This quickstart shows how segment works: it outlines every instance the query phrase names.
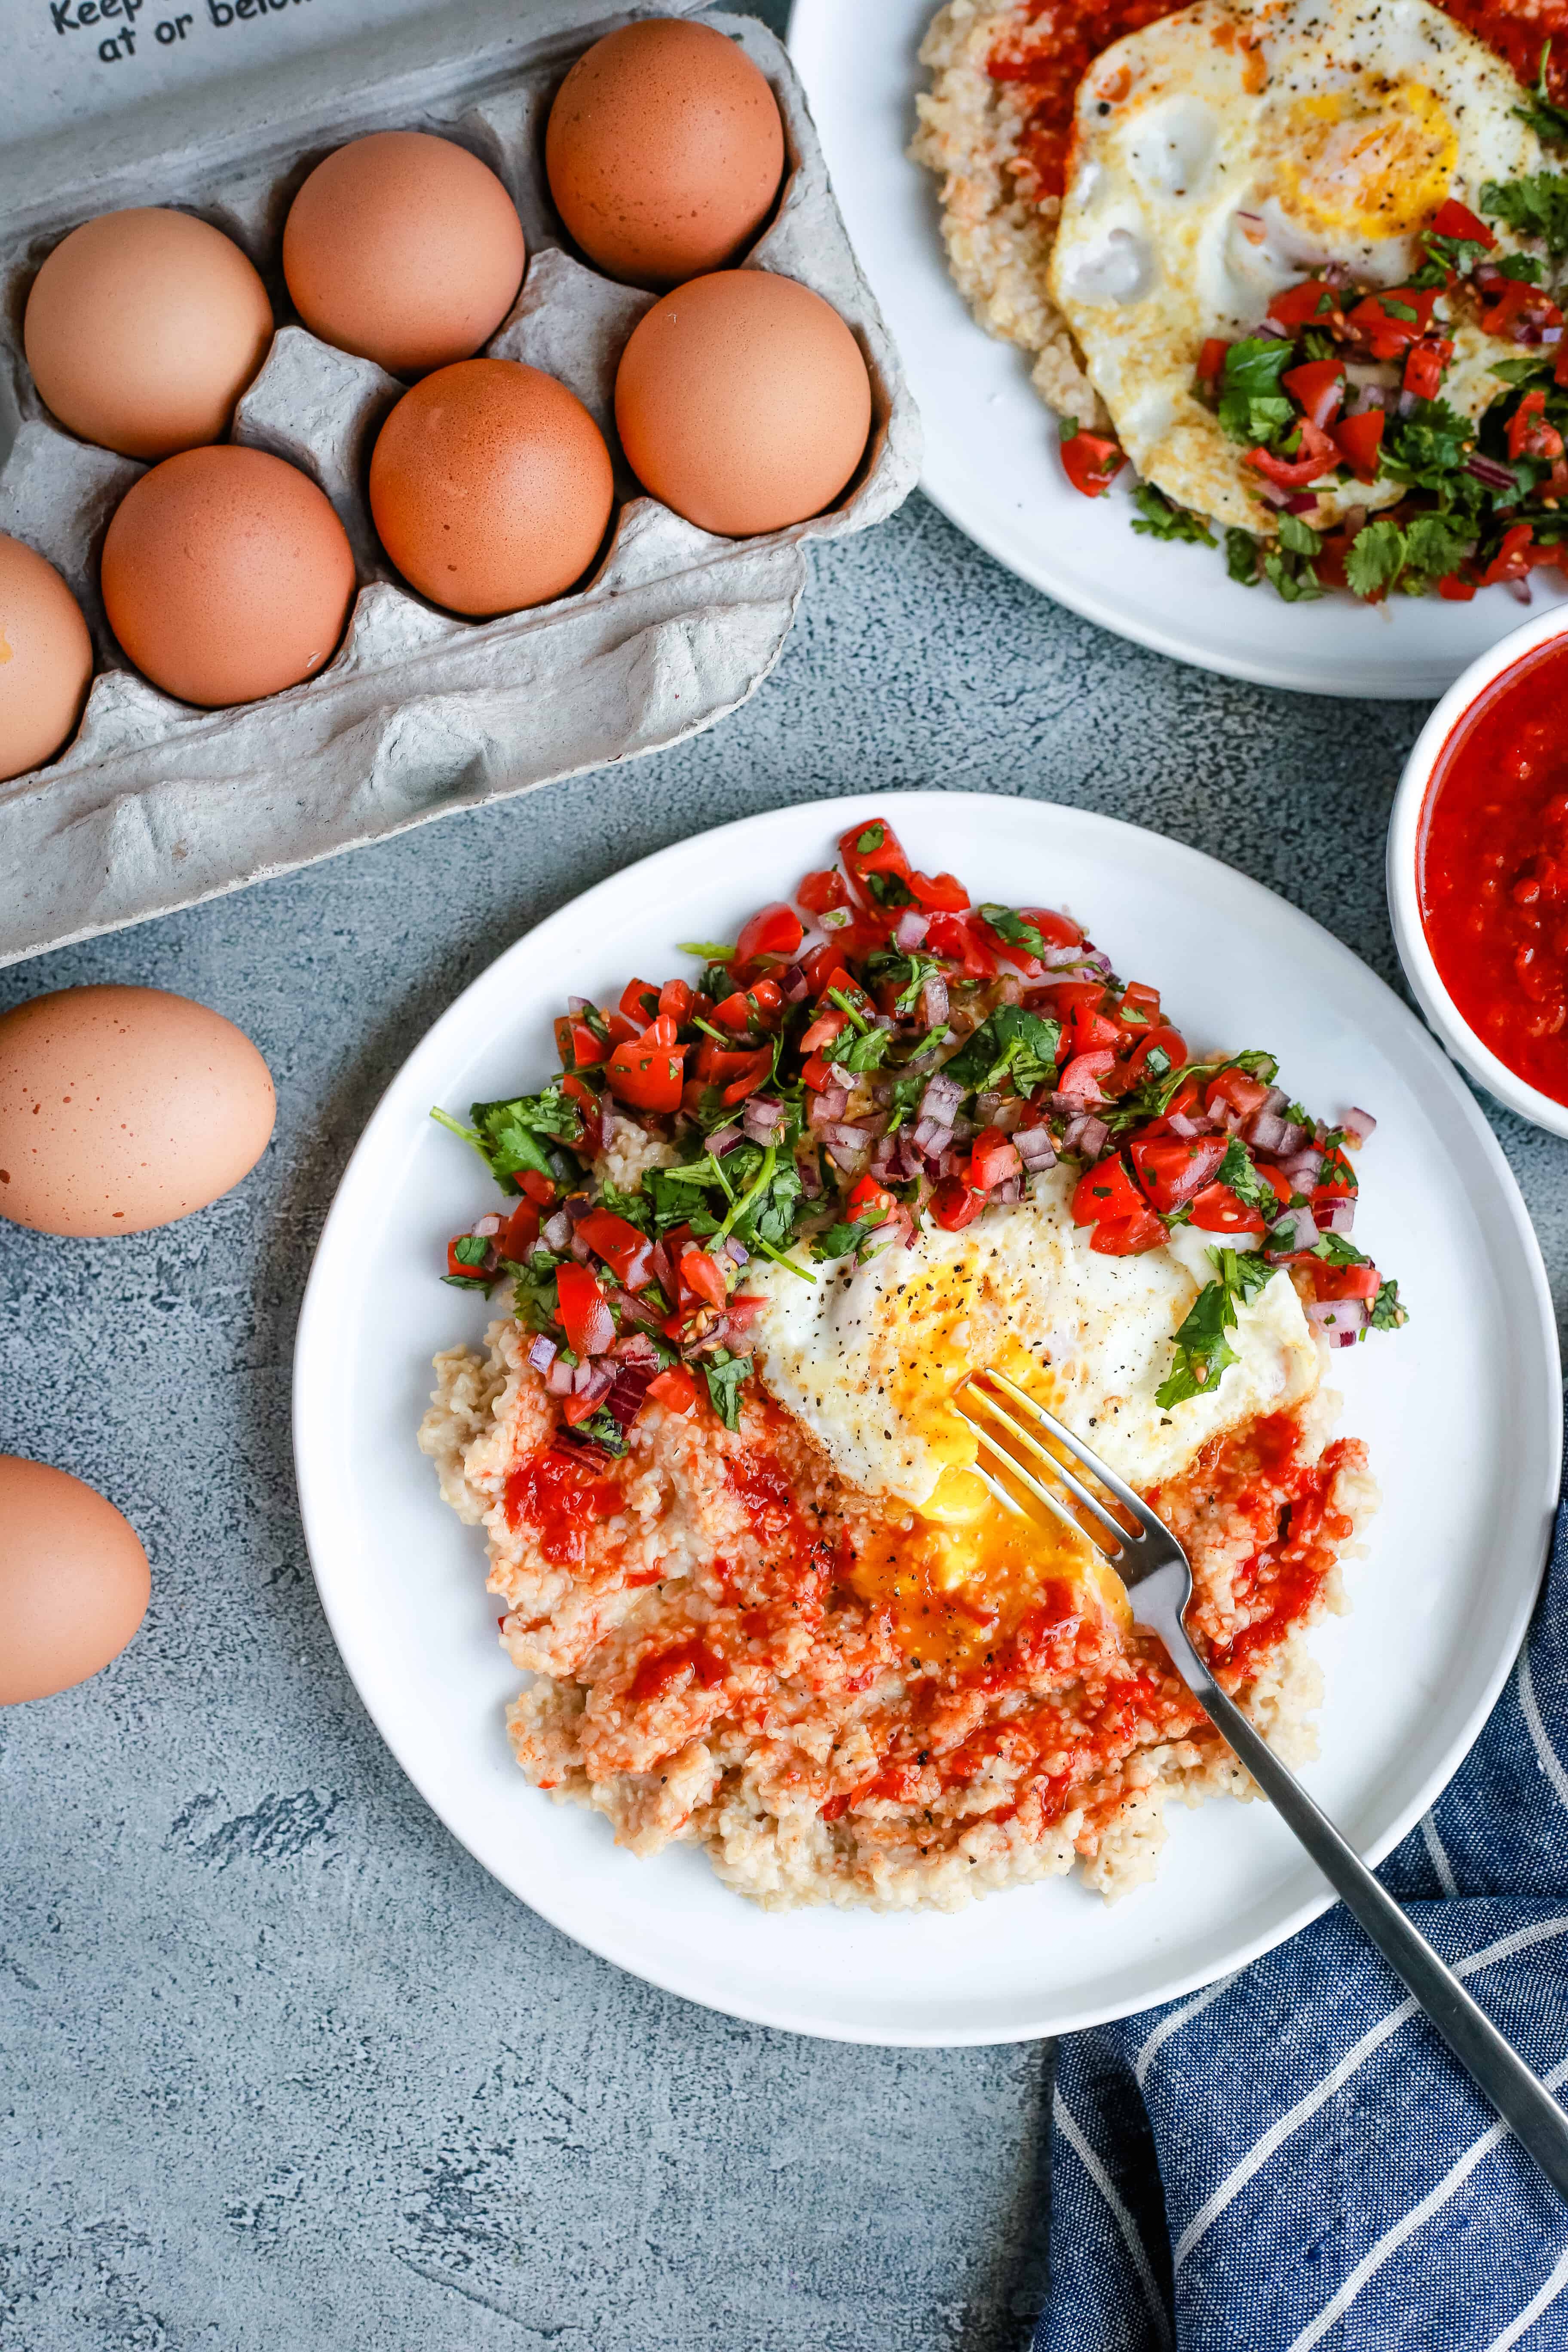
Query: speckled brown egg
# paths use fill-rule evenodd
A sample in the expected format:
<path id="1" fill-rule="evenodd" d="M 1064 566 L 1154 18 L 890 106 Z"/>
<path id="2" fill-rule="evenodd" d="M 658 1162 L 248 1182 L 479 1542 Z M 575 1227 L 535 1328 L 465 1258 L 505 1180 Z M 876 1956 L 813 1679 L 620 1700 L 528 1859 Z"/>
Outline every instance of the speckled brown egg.
<path id="1" fill-rule="evenodd" d="M 599 549 L 612 510 L 613 478 L 608 447 L 585 407 L 556 379 L 516 362 L 480 358 L 437 371 L 409 391 L 391 412 L 377 439 L 369 473 L 374 524 L 390 558 L 407 582 L 433 602 L 472 617 L 531 607 L 563 594 L 581 578 Z"/>
<path id="2" fill-rule="evenodd" d="M 783 127 L 776 100 L 764 76 L 732 40 L 709 25 L 658 17 L 623 27 L 595 43 L 572 68 L 552 103 L 544 153 L 552 194 L 565 226 L 590 260 L 613 277 L 660 290 L 738 259 L 757 236 L 777 199 L 785 160 Z"/>
<path id="3" fill-rule="evenodd" d="M 101 585 L 109 623 L 128 656 L 154 684 L 181 700 L 209 707 L 243 703 L 282 690 L 317 674 L 331 658 L 346 624 L 356 584 L 348 535 L 326 497 L 301 471 L 268 453 L 228 445 L 184 453 L 153 468 L 132 486 L 112 517 L 101 553 Z"/>
<path id="4" fill-rule="evenodd" d="M 700 278 L 662 299 L 639 322 L 624 351 L 616 387 L 616 418 L 626 456 L 642 483 L 656 498 L 703 529 L 736 538 L 796 523 L 830 507 L 847 484 L 864 452 L 871 422 L 871 390 L 866 363 L 848 328 L 826 301 L 795 280 L 749 268 Z"/>
<path id="5" fill-rule="evenodd" d="M 267 358 L 275 323 L 265 288 L 255 268 L 235 242 L 203 220 L 167 207 L 139 207 L 105 214 L 73 229 L 47 257 L 28 295 L 24 324 L 25 352 L 40 396 L 56 417 L 79 437 L 135 457 L 153 460 L 221 438 L 227 432 L 236 403 Z"/>
<path id="6" fill-rule="evenodd" d="M 61 577 L 43 557 L 17 540 L 0 533 L 0 781 L 24 773 L 54 756 L 74 731 L 85 701 L 92 671 L 92 646 L 81 610 Z"/>
<path id="7" fill-rule="evenodd" d="M 383 131 L 353 141 L 316 166 L 293 199 L 283 234 L 283 263 L 289 293 L 306 326 L 326 342 L 374 361 L 394 374 L 413 377 L 472 354 L 496 331 L 516 298 L 527 256 L 517 210 L 500 180 L 479 160 L 452 141 L 418 131 Z"/>
<path id="8" fill-rule="evenodd" d="M 0 1214 L 31 1230 L 68 1236 L 106 1236 L 143 1231 L 189 1216 L 233 1188 L 259 1159 L 272 1130 L 276 1098 L 266 1064 L 247 1036 L 219 1014 L 179 995 L 153 989 L 107 984 L 64 990 L 31 999 L 0 1017 Z"/>
<path id="9" fill-rule="evenodd" d="M 53 1696 L 96 1675 L 126 1646 L 142 1622 L 150 1596 L 150 1573 L 145 1551 L 129 1522 L 101 1494 L 65 1472 L 13 1454 L 0 1457 L 0 1706 Z"/>

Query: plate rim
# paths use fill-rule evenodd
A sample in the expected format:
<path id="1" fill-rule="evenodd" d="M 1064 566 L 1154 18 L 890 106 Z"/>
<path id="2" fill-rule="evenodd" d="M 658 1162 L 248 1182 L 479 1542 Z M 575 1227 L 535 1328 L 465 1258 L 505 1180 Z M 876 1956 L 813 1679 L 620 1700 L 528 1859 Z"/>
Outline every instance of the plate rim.
<path id="1" fill-rule="evenodd" d="M 1484 1726 L 1511 1670 L 1540 1592 L 1561 1486 L 1563 1439 L 1561 1363 L 1555 1313 L 1540 1244 L 1512 1170 L 1470 1088 L 1416 1014 L 1380 974 L 1310 914 L 1253 877 L 1186 843 L 1098 811 L 1031 796 L 893 788 L 784 804 L 705 829 L 605 875 L 513 939 L 422 1032 L 384 1087 L 342 1171 L 312 1255 L 297 1325 L 291 1371 L 291 1437 L 300 1514 L 317 1591 L 344 1668 L 391 1758 L 446 1829 L 506 1890 L 572 1940 L 626 1972 L 724 2016 L 814 2038 L 875 2047 L 973 2047 L 1027 2042 L 1087 2028 L 1180 2000 L 1279 1947 L 1331 1907 L 1336 1897 L 1327 1885 L 1215 1965 L 1179 1972 L 1154 1998 L 1088 2006 L 1065 2025 L 1047 2017 L 1019 2027 L 885 2031 L 843 2021 L 824 2024 L 769 2000 L 751 2000 L 693 1989 L 678 1968 L 647 1964 L 605 1932 L 584 1933 L 548 1885 L 522 1895 L 485 1859 L 403 1756 L 370 1665 L 370 1652 L 341 1591 L 334 1593 L 330 1547 L 316 1538 L 327 1510 L 318 1495 L 327 1474 L 325 1417 L 317 1413 L 312 1391 L 336 1339 L 328 1319 L 341 1234 L 352 1232 L 360 1172 L 379 1159 L 401 1113 L 395 1099 L 410 1065 L 438 1039 L 467 1034 L 469 1007 L 510 960 L 591 922 L 595 902 L 633 877 L 657 879 L 658 871 L 769 826 L 817 823 L 831 839 L 861 813 L 896 801 L 915 818 L 921 809 L 982 803 L 1018 817 L 1021 810 L 1105 843 L 1110 863 L 1118 839 L 1152 843 L 1197 883 L 1213 872 L 1275 909 L 1282 944 L 1302 936 L 1385 998 L 1405 1040 L 1443 1088 L 1479 1149 L 1507 1213 L 1507 1233 L 1521 1257 L 1549 1379 L 1540 1402 L 1545 1420 L 1541 1558 L 1533 1577 L 1520 1591 L 1480 1696 L 1445 1744 L 1442 1759 L 1389 1827 L 1363 1849 L 1368 1862 L 1378 1863 L 1403 1840 L 1453 1778 Z"/>
<path id="2" fill-rule="evenodd" d="M 1481 652 L 1455 663 L 1426 660 L 1417 648 L 1396 683 L 1373 664 L 1347 664 L 1342 656 L 1303 651 L 1300 657 L 1269 659 L 1226 652 L 1222 639 L 1198 649 L 1177 627 L 1120 610 L 1112 599 L 1053 571 L 1048 562 L 1004 545 L 1001 532 L 972 517 L 961 486 L 943 477 L 942 436 L 927 425 L 918 487 L 952 525 L 1014 576 L 1109 634 L 1205 673 L 1279 690 L 1334 699 L 1429 701 L 1442 695 Z M 828 57 L 829 28 L 843 18 L 835 15 L 835 0 L 791 0 L 784 40 L 816 121 L 820 83 L 815 68 Z M 952 290 L 971 331 L 984 339 L 986 334 L 954 286 Z M 830 173 L 834 163 L 819 122 L 818 134 Z M 918 404 L 919 394 L 907 356 L 904 362 Z M 936 0 L 921 1 L 934 14 Z"/>

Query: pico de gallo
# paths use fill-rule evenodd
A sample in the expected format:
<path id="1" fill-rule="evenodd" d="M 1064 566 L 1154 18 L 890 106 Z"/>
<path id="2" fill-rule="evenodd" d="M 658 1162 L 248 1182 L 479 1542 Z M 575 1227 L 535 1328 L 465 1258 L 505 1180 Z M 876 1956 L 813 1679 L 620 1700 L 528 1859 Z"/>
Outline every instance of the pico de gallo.
<path id="1" fill-rule="evenodd" d="M 1229 576 L 1246 586 L 1267 582 L 1289 603 L 1342 589 L 1371 604 L 1396 593 L 1464 601 L 1496 584 L 1528 602 L 1530 572 L 1544 567 L 1568 572 L 1568 341 L 1558 300 L 1568 259 L 1568 173 L 1544 173 L 1481 190 L 1482 216 L 1452 198 L 1437 211 L 1424 236 L 1422 265 L 1405 284 L 1388 289 L 1362 286 L 1335 265 L 1278 293 L 1252 334 L 1205 341 L 1196 362 L 1194 394 L 1245 452 L 1242 463 L 1260 499 L 1276 512 L 1273 532 L 1231 528 L 1223 533 Z M 1468 322 L 1503 345 L 1489 371 L 1505 388 L 1474 421 L 1445 399 L 1458 326 Z M 1086 497 L 1103 496 L 1127 461 L 1116 439 L 1063 420 L 1060 456 L 1069 481 Z M 1215 528 L 1147 482 L 1134 486 L 1135 532 L 1216 547 Z M 1546 58 L 1525 115 L 1544 136 L 1568 143 L 1568 113 L 1551 98 Z M 1376 509 L 1323 508 L 1319 490 L 1357 484 L 1399 496 Z M 1520 239 L 1520 250 L 1500 249 L 1498 224 Z"/>
<path id="2" fill-rule="evenodd" d="M 616 1455 L 647 1399 L 681 1414 L 710 1407 L 733 1430 L 763 1299 L 747 1282 L 759 1258 L 813 1283 L 816 1266 L 910 1242 L 926 1223 L 955 1233 L 994 1204 L 1020 1203 L 1062 1162 L 1075 1177 L 1070 1211 L 1096 1253 L 1128 1256 L 1156 1248 L 1183 1223 L 1210 1237 L 1215 1273 L 1177 1333 L 1163 1406 L 1194 1396 L 1230 1364 L 1237 1308 L 1286 1265 L 1314 1318 L 1339 1346 L 1405 1320 L 1397 1292 L 1352 1241 L 1358 1186 L 1352 1156 L 1375 1123 L 1357 1109 L 1331 1128 L 1286 1097 L 1272 1056 L 1256 1049 L 1196 1062 L 1152 985 L 1122 982 L 1074 919 L 1053 908 L 975 902 L 954 875 L 916 870 L 885 817 L 850 824 L 833 866 L 805 875 L 791 898 L 763 906 L 731 942 L 689 942 L 694 978 L 630 979 L 613 1003 L 573 998 L 554 1023 L 560 1069 L 536 1092 L 473 1106 L 466 1125 L 438 1108 L 432 1115 L 481 1154 L 505 1199 L 448 1244 L 446 1279 L 465 1290 L 510 1284 L 517 1318 L 534 1334 L 529 1354 L 576 1444 Z M 642 1130 L 641 1181 L 620 1188 L 606 1171 L 614 1121 Z"/>

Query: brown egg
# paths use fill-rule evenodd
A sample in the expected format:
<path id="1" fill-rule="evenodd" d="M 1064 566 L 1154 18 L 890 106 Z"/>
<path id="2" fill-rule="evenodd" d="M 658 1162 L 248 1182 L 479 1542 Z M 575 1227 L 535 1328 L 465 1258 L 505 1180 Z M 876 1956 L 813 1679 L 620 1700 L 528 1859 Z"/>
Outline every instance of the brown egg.
<path id="1" fill-rule="evenodd" d="M 29 1229 L 66 1236 L 111 1236 L 161 1227 L 202 1209 L 237 1184 L 259 1159 L 272 1131 L 276 1098 L 265 1061 L 247 1036 L 217 1013 L 172 992 L 130 986 L 91 985 L 41 995 L 0 1016 L 0 1214 Z"/>
<path id="2" fill-rule="evenodd" d="M 603 436 L 584 405 L 556 379 L 516 362 L 480 358 L 461 362 L 424 378 L 392 410 L 376 441 L 370 470 L 370 497 L 375 526 L 391 560 L 413 586 L 433 602 L 470 616 L 491 615 L 544 603 L 565 593 L 589 567 L 603 540 L 613 501 L 613 467 Z"/>
<path id="3" fill-rule="evenodd" d="M 273 456 L 249 447 L 226 446 L 186 452 L 151 470 L 132 487 L 111 519 L 101 556 L 101 585 L 109 624 L 128 656 L 153 682 L 181 700 L 209 707 L 243 703 L 285 689 L 317 673 L 330 659 L 343 631 L 356 586 L 348 535 L 325 495 L 299 469 Z"/>
<path id="4" fill-rule="evenodd" d="M 283 263 L 289 293 L 306 326 L 324 341 L 374 361 L 395 375 L 416 375 L 470 355 L 498 329 L 518 294 L 526 258 L 521 222 L 501 181 L 483 163 L 456 142 L 423 132 L 386 131 L 353 141 L 314 168 L 294 198 L 284 229 Z"/>
<path id="5" fill-rule="evenodd" d="M 127 1645 L 142 1621 L 151 1595 L 146 1551 L 125 1517 L 94 1489 L 62 1471 L 8 1454 L 0 1458 L 0 1706 L 52 1696 L 97 1674 Z"/>
<path id="6" fill-rule="evenodd" d="M 0 781 L 20 775 L 51 759 L 74 731 L 86 698 L 92 671 L 92 648 L 87 626 L 74 597 L 52 565 L 23 542 L 0 532 Z"/>
<path id="7" fill-rule="evenodd" d="M 779 529 L 821 512 L 843 491 L 863 455 L 871 420 L 871 386 L 859 347 L 837 313 L 816 294 L 792 279 L 748 268 L 697 278 L 655 305 L 636 328 L 623 353 L 616 387 L 616 420 L 626 457 L 644 486 L 666 505 L 704 529 L 735 538 Z"/>
<path id="8" fill-rule="evenodd" d="M 658 17 L 625 26 L 595 43 L 572 68 L 554 100 L 547 128 L 545 155 L 551 190 L 564 225 L 589 258 L 611 276 L 659 290 L 736 260 L 753 241 L 776 201 L 785 159 L 783 122 L 768 80 L 733 41 L 710 25 Z"/>
<path id="9" fill-rule="evenodd" d="M 204 221 L 173 209 L 144 207 L 108 213 L 75 228 L 47 257 L 29 293 L 24 322 L 24 350 L 40 396 L 58 419 L 79 437 L 132 457 L 153 460 L 222 438 L 229 427 L 235 403 L 264 362 L 274 332 L 271 308 L 261 278 L 238 245 Z"/>

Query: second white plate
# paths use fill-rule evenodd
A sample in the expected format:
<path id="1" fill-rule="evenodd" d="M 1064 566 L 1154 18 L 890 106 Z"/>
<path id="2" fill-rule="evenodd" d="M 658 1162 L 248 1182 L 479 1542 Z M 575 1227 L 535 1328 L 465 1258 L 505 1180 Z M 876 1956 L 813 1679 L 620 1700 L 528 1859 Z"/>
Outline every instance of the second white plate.
<path id="1" fill-rule="evenodd" d="M 934 178 L 907 158 L 918 93 L 930 80 L 916 54 L 938 0 L 794 0 L 788 43 L 812 106 L 848 234 L 900 349 L 925 425 L 924 489 L 963 531 L 1025 580 L 1110 631 L 1216 673 L 1320 694 L 1391 698 L 1436 697 L 1480 653 L 1521 622 L 1521 608 L 1503 587 L 1480 593 L 1469 604 L 1398 598 L 1373 609 L 1340 596 L 1289 606 L 1265 586 L 1247 589 L 1229 581 L 1220 551 L 1135 536 L 1125 478 L 1108 497 L 1090 502 L 1070 488 L 1058 463 L 1056 423 L 1029 385 L 1026 354 L 988 336 L 973 320 L 945 268 Z M 1568 588 L 1533 576 L 1538 605 L 1568 595 Z"/>
<path id="2" fill-rule="evenodd" d="M 1360 1239 L 1400 1281 L 1411 1325 L 1334 1359 L 1347 1430 L 1366 1436 L 1385 1497 L 1368 1559 L 1350 1570 L 1353 1612 L 1315 1637 L 1329 1678 L 1321 1760 L 1308 1781 L 1361 1849 L 1381 1856 L 1416 1820 L 1473 1739 L 1514 1657 L 1540 1578 L 1559 1480 L 1557 1338 L 1539 1251 L 1511 1174 L 1466 1087 L 1410 1013 L 1346 948 L 1280 898 L 1193 850 L 1096 814 L 1016 799 L 925 793 L 838 801 L 763 814 L 671 848 L 604 882 L 515 944 L 436 1024 L 393 1081 L 349 1164 L 323 1233 L 301 1314 L 295 1361 L 295 1449 L 305 1530 L 324 1605 L 351 1675 L 394 1753 L 444 1821 L 500 1880 L 574 1937 L 637 1975 L 732 2014 L 809 2033 L 878 2043 L 952 2044 L 1026 2038 L 1074 2029 L 1180 1995 L 1277 1943 L 1326 1906 L 1327 1890 L 1267 1808 L 1225 1801 L 1175 1815 L 1158 1881 L 1111 1907 L 1067 1881 L 994 1895 L 957 1916 L 761 1912 L 721 1886 L 697 1851 L 638 1860 L 615 1847 L 604 1821 L 531 1790 L 511 1759 L 501 1718 L 520 1679 L 499 1648 L 480 1537 L 444 1507 L 415 1439 L 436 1349 L 482 1334 L 487 1308 L 437 1281 L 447 1237 L 493 1202 L 486 1171 L 427 1113 L 537 1085 L 554 1065 L 550 1018 L 570 994 L 616 995 L 627 976 L 680 970 L 677 940 L 733 937 L 745 916 L 829 857 L 836 835 L 876 812 L 892 815 L 917 865 L 958 872 L 977 897 L 1068 907 L 1127 975 L 1155 982 L 1192 1045 L 1268 1045 L 1292 1093 L 1331 1113 L 1361 1103 L 1381 1120 L 1363 1158 Z"/>

